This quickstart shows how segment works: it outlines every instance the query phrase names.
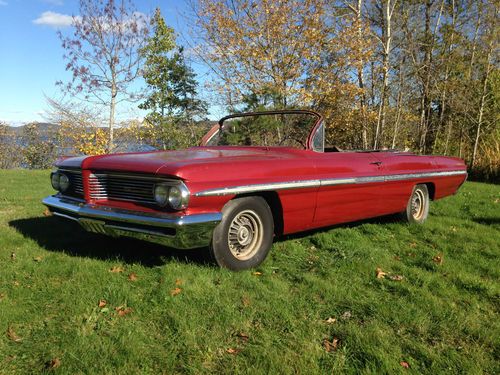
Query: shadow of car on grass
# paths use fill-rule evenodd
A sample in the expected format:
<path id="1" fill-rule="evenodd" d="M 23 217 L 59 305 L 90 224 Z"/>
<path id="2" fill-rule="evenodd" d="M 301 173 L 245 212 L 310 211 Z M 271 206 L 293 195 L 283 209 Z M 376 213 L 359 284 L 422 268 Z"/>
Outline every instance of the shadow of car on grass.
<path id="1" fill-rule="evenodd" d="M 10 221 L 8 225 L 14 228 L 25 237 L 32 239 L 40 246 L 49 251 L 65 253 L 72 256 L 85 257 L 104 260 L 118 260 L 130 264 L 134 263 L 149 267 L 161 266 L 170 261 L 175 261 L 183 263 L 190 263 L 214 267 L 215 264 L 210 257 L 208 248 L 202 248 L 187 250 L 175 249 L 149 242 L 126 237 L 113 237 L 87 232 L 76 223 L 71 221 L 63 220 L 53 216 L 27 218 Z M 379 224 L 386 224 L 400 222 L 399 215 L 390 215 L 360 221 L 337 225 L 276 237 L 274 242 L 278 243 L 295 239 L 299 240 L 317 233 L 325 232 L 337 228 L 350 228 L 359 226 L 366 223 Z"/>
<path id="2" fill-rule="evenodd" d="M 10 221 L 9 225 L 24 236 L 33 240 L 41 247 L 49 251 L 65 253 L 72 256 L 87 257 L 104 260 L 119 260 L 130 264 L 135 263 L 149 267 L 160 266 L 172 260 L 184 263 L 192 263 L 206 265 L 211 263 L 207 248 L 184 250 L 175 249 L 147 242 L 125 237 L 113 237 L 87 232 L 77 223 L 63 220 L 53 216 L 27 218 Z"/>

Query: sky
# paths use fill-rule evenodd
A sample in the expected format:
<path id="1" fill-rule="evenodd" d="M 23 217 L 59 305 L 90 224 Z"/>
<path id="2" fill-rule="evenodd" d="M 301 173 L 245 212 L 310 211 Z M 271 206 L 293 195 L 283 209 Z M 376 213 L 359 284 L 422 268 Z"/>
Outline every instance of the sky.
<path id="1" fill-rule="evenodd" d="M 64 33 L 71 30 L 71 16 L 78 16 L 78 0 L 0 0 L 0 120 L 14 126 L 18 126 L 33 121 L 45 122 L 47 118 L 45 111 L 47 107 L 45 96 L 56 98 L 61 98 L 61 89 L 54 84 L 60 80 L 67 82 L 71 75 L 65 71 L 66 62 L 62 58 L 64 52 L 56 31 L 60 30 Z M 188 10 L 183 0 L 136 0 L 135 5 L 140 12 L 150 14 L 159 6 L 167 24 L 175 29 L 182 37 L 178 37 L 179 44 L 184 44 L 187 35 L 185 22 L 182 14 Z M 118 108 L 118 119 L 139 118 L 145 115 L 134 105 L 127 104 Z M 206 77 L 206 70 L 203 66 L 191 64 L 201 83 Z"/>

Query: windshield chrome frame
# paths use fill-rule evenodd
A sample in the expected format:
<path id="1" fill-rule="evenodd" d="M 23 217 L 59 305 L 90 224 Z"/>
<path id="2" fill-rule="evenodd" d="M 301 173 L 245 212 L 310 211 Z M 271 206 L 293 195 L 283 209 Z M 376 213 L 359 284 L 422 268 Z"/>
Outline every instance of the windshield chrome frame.
<path id="1" fill-rule="evenodd" d="M 206 146 L 212 140 L 215 135 L 219 133 L 224 126 L 224 122 L 229 119 L 243 117 L 261 116 L 265 115 L 288 114 L 307 114 L 316 117 L 316 121 L 313 126 L 307 138 L 306 143 L 306 150 L 313 150 L 313 139 L 318 129 L 323 123 L 323 116 L 315 111 L 307 110 L 275 110 L 271 111 L 247 112 L 241 113 L 237 113 L 226 116 L 221 118 L 216 125 L 213 126 L 209 131 L 203 138 L 199 146 Z M 323 134 L 324 132 L 324 126 L 323 128 Z"/>

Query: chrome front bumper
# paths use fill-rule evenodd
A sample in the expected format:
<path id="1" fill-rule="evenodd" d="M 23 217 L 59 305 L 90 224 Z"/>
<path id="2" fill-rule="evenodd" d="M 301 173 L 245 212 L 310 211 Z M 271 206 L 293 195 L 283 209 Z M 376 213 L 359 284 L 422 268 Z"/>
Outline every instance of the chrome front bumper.
<path id="1" fill-rule="evenodd" d="M 54 215 L 78 222 L 84 229 L 90 232 L 99 233 L 115 236 L 126 236 L 157 243 L 180 249 L 188 249 L 207 246 L 212 238 L 212 233 L 215 227 L 222 219 L 222 213 L 212 213 L 181 216 L 169 214 L 151 213 L 118 209 L 114 208 L 89 204 L 59 196 L 48 196 L 42 202 Z"/>

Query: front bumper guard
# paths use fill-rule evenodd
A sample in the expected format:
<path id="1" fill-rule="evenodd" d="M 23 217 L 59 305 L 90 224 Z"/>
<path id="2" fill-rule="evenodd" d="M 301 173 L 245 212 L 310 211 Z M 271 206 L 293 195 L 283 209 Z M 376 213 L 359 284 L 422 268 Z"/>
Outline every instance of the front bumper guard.
<path id="1" fill-rule="evenodd" d="M 87 231 L 109 235 L 116 237 L 121 236 L 131 237 L 181 249 L 188 249 L 209 246 L 214 228 L 222 219 L 222 213 L 195 214 L 183 216 L 168 214 L 150 213 L 120 209 L 83 203 L 83 202 L 58 196 L 48 196 L 42 202 L 54 215 L 77 222 Z"/>

